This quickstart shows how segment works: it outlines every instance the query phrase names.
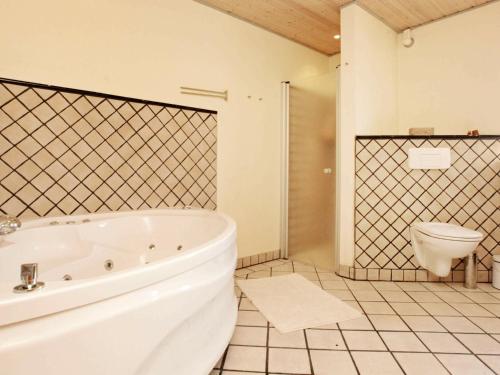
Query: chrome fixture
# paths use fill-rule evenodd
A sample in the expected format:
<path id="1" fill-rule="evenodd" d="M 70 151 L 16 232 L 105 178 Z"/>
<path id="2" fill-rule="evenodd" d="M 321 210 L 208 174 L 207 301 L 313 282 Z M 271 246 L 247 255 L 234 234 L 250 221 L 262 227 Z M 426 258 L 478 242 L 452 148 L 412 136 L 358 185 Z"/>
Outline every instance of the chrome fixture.
<path id="1" fill-rule="evenodd" d="M 31 292 L 43 288 L 45 284 L 42 282 L 37 281 L 38 277 L 38 263 L 30 263 L 28 264 L 21 264 L 21 271 L 20 275 L 22 284 L 18 285 L 13 289 L 14 293 L 22 293 Z"/>
<path id="2" fill-rule="evenodd" d="M 470 254 L 464 258 L 465 268 L 465 277 L 464 284 L 465 288 L 470 289 L 477 289 L 477 254 L 474 250 L 474 252 Z"/>
<path id="3" fill-rule="evenodd" d="M 181 86 L 180 89 L 182 94 L 194 95 L 205 96 L 220 98 L 225 100 L 226 102 L 228 99 L 228 90 L 220 91 L 209 90 L 196 88 Z"/>
<path id="4" fill-rule="evenodd" d="M 0 235 L 5 235 L 13 233 L 21 227 L 21 221 L 17 218 L 13 216 L 8 216 L 0 215 Z"/>

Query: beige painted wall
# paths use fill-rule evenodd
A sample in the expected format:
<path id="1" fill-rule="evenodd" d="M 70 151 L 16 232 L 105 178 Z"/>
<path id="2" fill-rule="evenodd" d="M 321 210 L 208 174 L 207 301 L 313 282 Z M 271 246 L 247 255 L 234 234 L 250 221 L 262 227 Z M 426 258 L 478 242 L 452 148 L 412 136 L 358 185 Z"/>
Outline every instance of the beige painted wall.
<path id="1" fill-rule="evenodd" d="M 329 59 L 325 56 L 224 14 L 188 0 L 106 0 L 66 1 L 60 0 L 34 1 L 3 0 L 0 4 L 2 19 L 0 26 L 0 76 L 9 78 L 57 85 L 219 110 L 218 149 L 218 208 L 230 215 L 238 222 L 240 257 L 279 248 L 280 208 L 280 82 L 323 73 L 329 70 Z M 218 90 L 229 89 L 229 101 L 181 95 L 178 87 L 183 85 Z"/>
<path id="2" fill-rule="evenodd" d="M 500 45 L 500 2 L 493 2 L 487 5 L 417 28 L 412 32 L 416 43 L 410 48 L 405 48 L 398 42 L 399 72 L 399 133 L 408 134 L 408 128 L 417 126 L 434 127 L 437 134 L 466 134 L 468 129 L 479 129 L 481 134 L 500 134 L 500 128 Z"/>
<path id="3" fill-rule="evenodd" d="M 337 248 L 340 249 L 339 264 L 352 265 L 354 252 L 354 142 L 355 135 L 372 134 L 397 134 L 397 82 L 395 72 L 397 68 L 397 57 L 396 52 L 397 34 L 382 22 L 354 3 L 341 9 L 342 39 L 340 90 L 340 120 L 337 124 L 337 166 L 338 174 L 337 189 Z"/>

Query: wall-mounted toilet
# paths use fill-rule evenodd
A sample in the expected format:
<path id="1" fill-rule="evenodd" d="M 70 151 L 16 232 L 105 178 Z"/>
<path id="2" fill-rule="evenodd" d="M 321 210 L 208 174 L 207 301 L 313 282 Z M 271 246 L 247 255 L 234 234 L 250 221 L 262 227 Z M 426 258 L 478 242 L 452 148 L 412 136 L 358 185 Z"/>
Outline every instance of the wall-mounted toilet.
<path id="1" fill-rule="evenodd" d="M 466 257 L 473 253 L 483 237 L 482 233 L 456 225 L 447 223 L 429 222 L 421 222 L 410 225 L 411 242 L 416 257 L 421 266 L 438 276 L 443 277 L 447 276 L 450 272 L 453 259 Z"/>

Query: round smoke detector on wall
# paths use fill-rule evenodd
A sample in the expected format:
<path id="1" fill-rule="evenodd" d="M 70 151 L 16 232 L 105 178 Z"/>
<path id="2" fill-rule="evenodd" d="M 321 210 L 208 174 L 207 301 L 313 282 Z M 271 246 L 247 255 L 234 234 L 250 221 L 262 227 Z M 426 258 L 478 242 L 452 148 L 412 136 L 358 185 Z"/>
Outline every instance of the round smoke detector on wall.
<path id="1" fill-rule="evenodd" d="M 413 45 L 415 41 L 412 35 L 412 33 L 411 29 L 405 29 L 403 33 L 402 43 L 404 47 L 409 48 Z"/>

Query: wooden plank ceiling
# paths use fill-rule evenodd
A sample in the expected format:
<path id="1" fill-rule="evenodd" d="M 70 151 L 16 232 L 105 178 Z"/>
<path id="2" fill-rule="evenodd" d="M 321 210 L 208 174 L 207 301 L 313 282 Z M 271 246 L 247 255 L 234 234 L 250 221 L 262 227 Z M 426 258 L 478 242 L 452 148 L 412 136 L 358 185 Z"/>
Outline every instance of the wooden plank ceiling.
<path id="1" fill-rule="evenodd" d="M 352 0 L 195 0 L 201 3 L 232 15 L 319 51 L 329 55 L 334 54 L 340 51 L 340 41 L 334 39 L 333 35 L 340 34 L 340 7 L 352 2 Z M 413 27 L 495 0 L 356 0 L 357 3 L 385 22 L 389 26 L 398 32 Z"/>

